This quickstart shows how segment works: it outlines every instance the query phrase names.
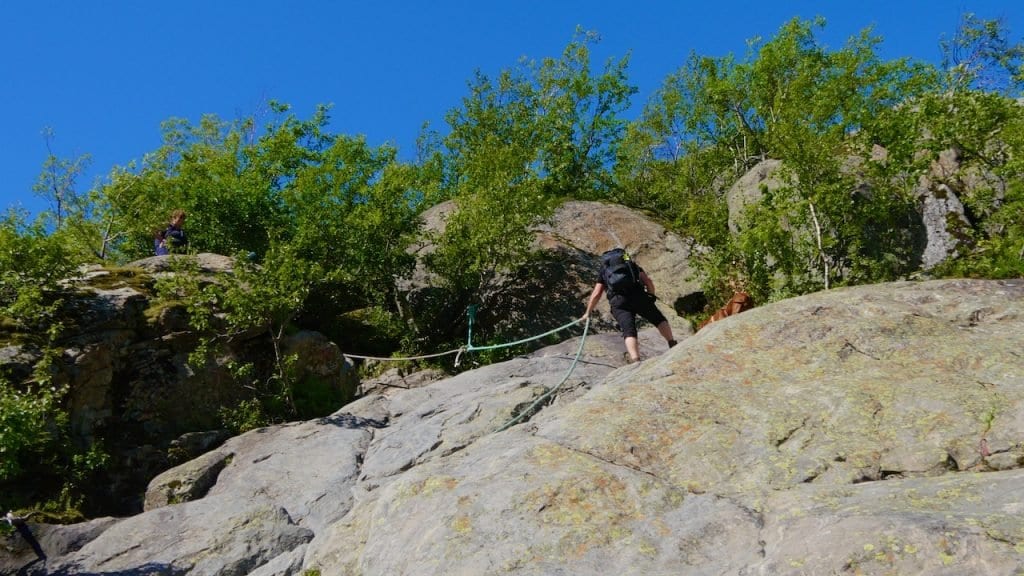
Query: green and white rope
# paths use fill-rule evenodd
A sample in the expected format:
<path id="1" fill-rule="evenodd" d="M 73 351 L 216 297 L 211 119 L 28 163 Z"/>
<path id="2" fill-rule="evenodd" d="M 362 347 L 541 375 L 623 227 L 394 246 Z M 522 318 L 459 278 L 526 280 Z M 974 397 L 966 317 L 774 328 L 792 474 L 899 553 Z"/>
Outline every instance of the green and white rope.
<path id="1" fill-rule="evenodd" d="M 453 354 L 457 354 L 455 365 L 458 366 L 461 354 L 465 352 L 488 350 L 514 346 L 540 339 L 568 328 L 581 322 L 582 318 L 577 319 L 564 325 L 541 334 L 512 342 L 485 346 L 475 346 L 471 344 L 474 313 L 471 309 L 469 332 L 469 341 L 466 346 L 442 352 L 415 356 L 395 357 L 389 357 L 373 356 L 343 353 L 344 357 L 356 359 L 380 361 L 410 361 L 441 357 Z M 589 316 L 587 320 L 589 325 Z"/>
<path id="2" fill-rule="evenodd" d="M 535 408 L 560 389 L 569 378 L 577 365 L 582 354 L 590 322 L 590 318 L 588 314 L 586 321 L 577 352 L 567 372 L 559 383 L 536 399 L 529 407 L 500 427 L 497 431 L 504 431 L 516 423 L 527 415 L 531 414 Z M 581 320 L 577 320 L 574 324 Z"/>
<path id="3" fill-rule="evenodd" d="M 514 346 L 540 339 L 568 328 L 586 320 L 577 352 L 568 370 L 559 383 L 536 399 L 533 403 L 519 414 L 501 426 L 497 431 L 504 431 L 521 420 L 528 415 L 533 413 L 534 409 L 558 391 L 568 380 L 577 365 L 582 354 L 590 323 L 590 315 L 580 318 L 561 326 L 538 335 L 507 343 L 484 346 L 472 346 L 472 329 L 475 309 L 471 308 L 467 345 L 459 348 L 437 353 L 404 357 L 384 357 L 350 354 L 342 354 L 348 358 L 381 361 L 409 361 L 439 357 L 456 354 L 455 365 L 458 367 L 462 352 L 488 350 Z"/>
<path id="4" fill-rule="evenodd" d="M 541 334 L 512 342 L 500 344 L 484 346 L 475 346 L 470 343 L 465 347 L 466 351 L 475 351 L 495 349 L 514 346 L 540 339 L 568 328 L 577 324 L 583 320 L 582 317 L 564 325 Z M 589 315 L 587 321 L 589 325 Z"/>
<path id="5" fill-rule="evenodd" d="M 350 358 L 381 361 L 408 361 L 432 358 L 440 357 L 452 354 L 460 353 L 466 350 L 465 346 L 459 348 L 443 352 L 415 356 L 401 357 L 386 357 L 359 355 L 343 353 L 343 356 Z"/>

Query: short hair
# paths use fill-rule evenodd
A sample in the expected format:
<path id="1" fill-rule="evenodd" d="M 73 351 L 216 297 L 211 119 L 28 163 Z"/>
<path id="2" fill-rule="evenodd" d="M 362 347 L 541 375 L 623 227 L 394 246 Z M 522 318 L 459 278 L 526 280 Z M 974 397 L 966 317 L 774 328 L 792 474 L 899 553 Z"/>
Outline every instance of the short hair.
<path id="1" fill-rule="evenodd" d="M 182 209 L 176 209 L 171 212 L 171 218 L 172 220 L 177 218 L 186 216 L 186 212 Z"/>

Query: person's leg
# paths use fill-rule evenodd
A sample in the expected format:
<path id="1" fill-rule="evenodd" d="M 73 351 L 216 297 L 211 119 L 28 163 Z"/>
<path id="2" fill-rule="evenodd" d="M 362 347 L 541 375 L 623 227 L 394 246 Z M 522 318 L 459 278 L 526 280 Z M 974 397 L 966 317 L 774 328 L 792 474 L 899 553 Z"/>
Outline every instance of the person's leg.
<path id="1" fill-rule="evenodd" d="M 619 326 L 623 336 L 627 352 L 631 362 L 636 362 L 640 358 L 638 346 L 636 323 L 636 314 L 629 310 L 613 305 L 611 309 L 612 314 Z"/>
<path id="2" fill-rule="evenodd" d="M 643 317 L 656 326 L 659 332 L 667 342 L 669 349 L 677 343 L 673 335 L 671 327 L 665 316 L 656 306 L 654 299 L 650 299 L 643 303 L 643 307 L 638 311 Z"/>
<path id="3" fill-rule="evenodd" d="M 673 336 L 672 330 L 670 325 L 668 321 L 664 320 L 656 326 L 659 332 L 667 342 L 669 348 L 673 347 L 677 343 Z"/>
<path id="4" fill-rule="evenodd" d="M 640 358 L 638 343 L 638 338 L 634 336 L 629 336 L 624 339 L 626 349 L 632 363 L 638 362 Z"/>

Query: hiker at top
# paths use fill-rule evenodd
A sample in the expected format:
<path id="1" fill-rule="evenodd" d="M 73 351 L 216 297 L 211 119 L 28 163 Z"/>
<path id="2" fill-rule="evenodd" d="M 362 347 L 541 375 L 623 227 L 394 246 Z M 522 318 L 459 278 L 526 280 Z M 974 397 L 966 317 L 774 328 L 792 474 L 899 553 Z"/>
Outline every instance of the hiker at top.
<path id="1" fill-rule="evenodd" d="M 188 244 L 188 240 L 183 227 L 186 215 L 184 210 L 176 209 L 171 214 L 169 225 L 163 233 L 163 237 L 162 242 L 158 246 L 157 253 L 160 254 L 159 246 L 162 245 L 165 250 L 170 253 L 181 253 L 185 251 Z"/>
<path id="2" fill-rule="evenodd" d="M 656 306 L 655 289 L 654 283 L 640 266 L 636 264 L 622 248 L 615 248 L 604 253 L 601 258 L 601 266 L 598 279 L 587 303 L 584 319 L 589 315 L 599 300 L 602 294 L 606 293 L 612 313 L 622 333 L 631 364 L 640 360 L 636 321 L 638 315 L 655 325 L 668 344 L 669 349 L 676 344 L 669 322 Z"/>

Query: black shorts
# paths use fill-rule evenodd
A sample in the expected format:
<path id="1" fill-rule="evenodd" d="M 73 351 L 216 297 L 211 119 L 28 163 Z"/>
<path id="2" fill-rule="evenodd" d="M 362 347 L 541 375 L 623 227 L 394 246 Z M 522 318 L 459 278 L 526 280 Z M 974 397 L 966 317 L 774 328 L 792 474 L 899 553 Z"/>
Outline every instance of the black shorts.
<path id="1" fill-rule="evenodd" d="M 627 296 L 615 295 L 609 302 L 612 314 L 619 326 L 624 338 L 631 337 L 637 337 L 636 316 L 639 315 L 656 326 L 667 320 L 656 306 L 654 297 L 644 291 L 643 293 Z"/>

